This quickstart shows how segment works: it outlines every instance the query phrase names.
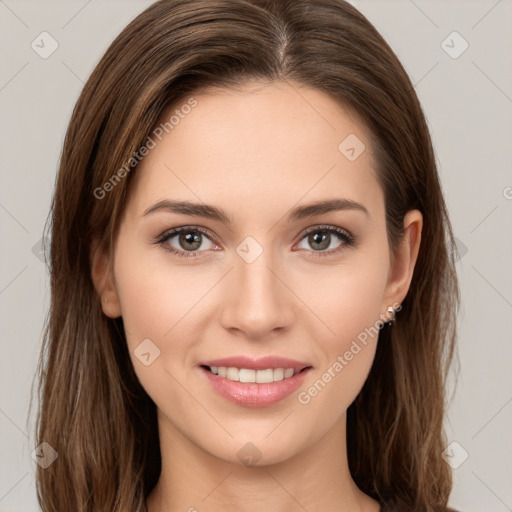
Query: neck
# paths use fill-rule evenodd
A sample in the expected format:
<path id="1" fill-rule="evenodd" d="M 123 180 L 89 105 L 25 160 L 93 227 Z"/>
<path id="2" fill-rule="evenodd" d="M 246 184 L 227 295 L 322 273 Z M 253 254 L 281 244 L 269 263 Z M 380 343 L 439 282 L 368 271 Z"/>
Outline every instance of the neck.
<path id="1" fill-rule="evenodd" d="M 159 412 L 159 428 L 162 463 L 162 470 L 158 483 L 148 497 L 148 512 L 189 512 L 239 510 L 246 512 L 260 512 L 266 510 L 277 512 L 329 510 L 340 512 L 379 512 L 378 504 L 358 489 L 349 472 L 346 448 L 346 415 L 342 416 L 323 437 L 307 449 L 279 463 L 249 467 L 220 459 L 207 452 L 181 433 Z"/>

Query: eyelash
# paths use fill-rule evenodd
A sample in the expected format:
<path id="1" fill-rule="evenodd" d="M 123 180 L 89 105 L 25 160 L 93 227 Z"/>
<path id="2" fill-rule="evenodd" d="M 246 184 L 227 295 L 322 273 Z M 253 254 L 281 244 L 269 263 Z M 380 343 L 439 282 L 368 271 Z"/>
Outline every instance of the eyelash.
<path id="1" fill-rule="evenodd" d="M 338 227 L 325 225 L 320 225 L 310 229 L 302 234 L 300 241 L 312 233 L 322 232 L 324 234 L 335 234 L 343 243 L 335 249 L 327 251 L 310 251 L 303 248 L 298 251 L 304 251 L 311 252 L 313 257 L 326 257 L 339 252 L 345 247 L 355 247 L 358 242 L 357 237 Z M 210 239 L 212 238 L 208 230 L 197 226 L 185 226 L 174 228 L 161 234 L 154 242 L 167 251 L 178 257 L 187 258 L 194 258 L 199 257 L 199 253 L 207 251 L 184 251 L 178 250 L 167 244 L 170 239 L 183 232 L 198 232 Z"/>

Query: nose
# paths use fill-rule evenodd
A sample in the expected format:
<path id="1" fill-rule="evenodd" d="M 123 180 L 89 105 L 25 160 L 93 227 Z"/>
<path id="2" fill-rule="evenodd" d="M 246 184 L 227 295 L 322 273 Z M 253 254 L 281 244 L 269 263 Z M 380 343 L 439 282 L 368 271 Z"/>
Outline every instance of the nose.
<path id="1" fill-rule="evenodd" d="M 286 277 L 282 268 L 271 257 L 270 251 L 264 251 L 256 260 L 249 263 L 240 257 L 236 256 L 233 270 L 229 275 L 225 285 L 227 290 L 221 317 L 221 323 L 225 329 L 251 340 L 260 341 L 290 328 L 295 320 L 294 305 L 294 295 L 286 285 Z"/>

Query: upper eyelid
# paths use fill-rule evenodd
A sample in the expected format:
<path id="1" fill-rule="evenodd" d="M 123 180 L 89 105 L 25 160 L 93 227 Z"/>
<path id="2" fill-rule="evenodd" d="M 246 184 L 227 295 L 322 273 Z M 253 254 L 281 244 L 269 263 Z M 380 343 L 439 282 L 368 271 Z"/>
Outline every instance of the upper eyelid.
<path id="1" fill-rule="evenodd" d="M 320 224 L 321 225 L 316 225 L 305 229 L 298 235 L 302 237 L 311 232 L 324 230 L 329 231 L 331 231 L 339 233 L 340 231 L 345 233 L 346 235 L 351 237 L 353 236 L 350 231 L 344 228 L 338 226 L 323 224 L 324 225 Z"/>

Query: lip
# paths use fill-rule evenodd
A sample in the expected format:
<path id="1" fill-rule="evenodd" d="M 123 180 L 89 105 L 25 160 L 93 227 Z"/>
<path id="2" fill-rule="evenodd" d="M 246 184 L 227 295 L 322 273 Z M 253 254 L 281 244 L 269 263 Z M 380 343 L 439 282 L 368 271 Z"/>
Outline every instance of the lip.
<path id="1" fill-rule="evenodd" d="M 233 357 L 202 362 L 198 367 L 199 371 L 216 392 L 231 402 L 244 407 L 266 407 L 277 403 L 289 396 L 302 385 L 306 377 L 312 369 L 311 365 L 286 358 L 270 356 L 254 360 L 245 356 Z M 299 373 L 283 380 L 270 383 L 248 383 L 233 381 L 212 373 L 201 366 L 219 366 L 243 368 L 258 370 L 281 368 L 292 368 Z"/>
<path id="2" fill-rule="evenodd" d="M 231 357 L 200 362 L 199 365 L 223 367 L 233 367 L 260 370 L 282 368 L 292 368 L 297 372 L 302 370 L 307 367 L 312 365 L 308 363 L 277 356 L 267 356 L 256 359 L 254 359 L 241 355 Z"/>

